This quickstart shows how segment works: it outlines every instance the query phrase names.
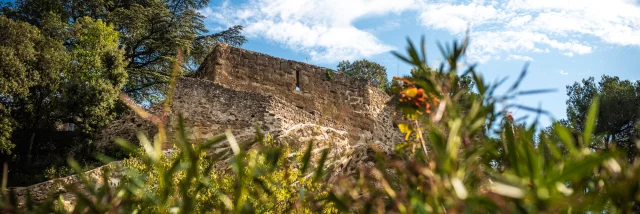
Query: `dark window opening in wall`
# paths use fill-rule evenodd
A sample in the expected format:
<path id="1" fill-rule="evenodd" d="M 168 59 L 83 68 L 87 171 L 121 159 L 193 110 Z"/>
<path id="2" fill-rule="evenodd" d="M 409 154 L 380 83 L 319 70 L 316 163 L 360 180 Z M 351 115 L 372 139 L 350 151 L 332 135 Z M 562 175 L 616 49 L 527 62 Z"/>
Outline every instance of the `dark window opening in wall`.
<path id="1" fill-rule="evenodd" d="M 296 70 L 296 91 L 300 91 L 300 74 L 298 70 Z"/>

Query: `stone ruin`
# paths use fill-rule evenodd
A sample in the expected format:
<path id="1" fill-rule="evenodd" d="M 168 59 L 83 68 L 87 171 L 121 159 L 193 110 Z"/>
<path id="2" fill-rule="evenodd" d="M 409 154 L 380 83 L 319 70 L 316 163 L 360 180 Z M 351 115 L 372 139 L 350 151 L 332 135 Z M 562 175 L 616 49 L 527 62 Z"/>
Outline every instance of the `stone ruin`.
<path id="1" fill-rule="evenodd" d="M 354 78 L 330 69 L 290 60 L 283 59 L 223 44 L 215 46 L 193 77 L 182 77 L 177 80 L 171 111 L 171 115 L 182 114 L 187 127 L 190 127 L 194 138 L 206 138 L 222 134 L 229 128 L 237 138 L 247 141 L 253 139 L 257 128 L 276 137 L 297 128 L 315 126 L 333 129 L 343 134 L 350 145 L 364 144 L 395 145 L 403 140 L 393 123 L 397 116 L 393 105 L 387 103 L 392 99 L 382 91 L 365 80 Z M 101 147 L 112 146 L 116 136 L 136 142 L 136 133 L 140 130 L 148 130 L 148 136 L 153 136 L 153 124 L 131 113 L 112 123 L 103 131 L 97 142 Z M 159 106 L 153 106 L 150 111 L 159 113 Z"/>
<path id="2" fill-rule="evenodd" d="M 176 122 L 175 115 L 182 114 L 186 125 L 194 138 L 202 139 L 218 135 L 230 130 L 240 142 L 251 141 L 255 136 L 256 128 L 268 133 L 292 147 L 292 151 L 303 150 L 307 142 L 313 141 L 316 147 L 331 147 L 329 157 L 334 159 L 334 169 L 342 173 L 367 158 L 366 149 L 371 145 L 375 145 L 383 151 L 391 151 L 396 143 L 403 142 L 403 138 L 395 126 L 393 121 L 398 118 L 388 95 L 365 80 L 353 78 L 330 69 L 290 60 L 283 59 L 223 44 L 215 46 L 204 62 L 192 77 L 182 77 L 177 80 L 171 112 L 172 121 Z M 155 130 L 152 123 L 130 113 L 108 125 L 100 135 L 96 143 L 101 148 L 114 146 L 113 140 L 118 137 L 137 142 L 137 131 L 147 131 L 148 136 L 153 136 Z M 152 106 L 149 111 L 159 113 L 160 106 Z M 42 189 L 37 184 L 23 189 Z M 169 125 L 168 136 L 172 136 L 172 130 Z M 57 195 L 65 192 L 56 190 Z"/>

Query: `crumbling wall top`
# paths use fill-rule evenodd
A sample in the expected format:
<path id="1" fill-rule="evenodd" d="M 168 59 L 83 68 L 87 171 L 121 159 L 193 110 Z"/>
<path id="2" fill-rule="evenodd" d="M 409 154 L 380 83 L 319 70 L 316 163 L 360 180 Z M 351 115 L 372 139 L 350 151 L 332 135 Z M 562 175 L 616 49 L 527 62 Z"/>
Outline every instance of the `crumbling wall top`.
<path id="1" fill-rule="evenodd" d="M 197 77 L 215 82 L 226 87 L 238 90 L 256 92 L 275 96 L 292 103 L 300 108 L 311 112 L 316 111 L 321 112 L 325 108 L 350 108 L 355 111 L 365 110 L 362 105 L 369 105 L 366 93 L 368 93 L 372 87 L 367 80 L 351 77 L 331 69 L 267 55 L 219 43 L 208 56 L 197 72 Z"/>

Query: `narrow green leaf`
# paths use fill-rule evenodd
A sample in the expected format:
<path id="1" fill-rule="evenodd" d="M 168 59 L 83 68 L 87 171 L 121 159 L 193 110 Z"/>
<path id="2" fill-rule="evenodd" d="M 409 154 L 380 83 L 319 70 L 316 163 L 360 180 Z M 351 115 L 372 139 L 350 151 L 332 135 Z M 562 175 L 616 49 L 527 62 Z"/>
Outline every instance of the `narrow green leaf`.
<path id="1" fill-rule="evenodd" d="M 578 177 L 588 177 L 588 174 L 591 174 L 593 169 L 607 160 L 613 156 L 612 153 L 606 153 L 602 155 L 591 155 L 584 158 L 573 163 L 566 165 L 563 170 L 561 174 L 555 177 L 554 177 L 547 181 L 549 183 L 564 182 L 571 178 Z"/>
<path id="2" fill-rule="evenodd" d="M 317 167 L 315 173 L 314 179 L 312 180 L 316 181 L 320 179 L 323 175 L 325 162 L 329 152 L 329 149 L 326 148 L 322 150 L 322 151 L 320 159 L 318 162 Z"/>
<path id="3" fill-rule="evenodd" d="M 258 184 L 265 193 L 270 196 L 271 194 L 272 196 L 272 191 L 271 191 L 263 180 L 257 177 L 253 177 L 253 182 Z"/>
<path id="4" fill-rule="evenodd" d="M 422 59 L 421 59 L 423 63 L 427 63 L 427 56 L 425 40 L 425 36 L 423 35 L 421 38 L 421 47 L 422 55 L 423 55 Z"/>
<path id="5" fill-rule="evenodd" d="M 510 91 L 515 91 L 521 83 L 526 75 L 527 73 L 528 68 L 530 63 L 526 62 L 518 78 L 514 83 L 510 89 Z"/>
<path id="6" fill-rule="evenodd" d="M 595 96 L 597 97 L 594 97 L 591 105 L 589 109 L 585 126 L 583 136 L 584 141 L 583 145 L 589 145 L 591 140 L 591 137 L 594 132 L 595 123 L 598 116 L 599 102 L 599 97 Z"/>
<path id="7" fill-rule="evenodd" d="M 556 145 L 556 142 L 551 142 L 545 135 L 541 136 L 541 141 L 540 139 L 541 144 L 545 146 L 549 151 L 551 155 L 552 155 L 554 159 L 561 159 L 562 157 L 562 155 L 560 151 Z"/>
<path id="8" fill-rule="evenodd" d="M 136 149 L 137 147 L 134 146 L 126 140 L 121 138 L 116 138 L 115 141 L 115 143 L 121 147 L 124 151 L 131 153 L 135 153 L 137 152 Z"/>
<path id="9" fill-rule="evenodd" d="M 304 174 L 308 168 L 310 164 L 311 152 L 312 152 L 313 142 L 309 142 L 306 150 L 302 158 L 302 163 L 303 165 L 301 170 L 301 174 Z"/>
<path id="10" fill-rule="evenodd" d="M 516 94 L 519 95 L 531 95 L 545 93 L 550 93 L 555 92 L 558 90 L 556 89 L 536 89 L 538 90 L 533 90 L 521 91 Z"/>
<path id="11" fill-rule="evenodd" d="M 226 136 L 227 135 L 220 135 L 213 137 L 209 138 L 203 143 L 197 146 L 197 147 L 196 151 L 200 151 L 208 149 L 223 141 L 227 139 Z"/>
<path id="12" fill-rule="evenodd" d="M 562 141 L 569 152 L 573 155 L 577 155 L 578 153 L 575 146 L 575 142 L 573 137 L 567 128 L 562 125 L 558 124 L 554 124 L 554 129 L 559 136 L 561 141 Z"/>
<path id="13" fill-rule="evenodd" d="M 504 131 L 504 136 L 503 143 L 505 147 L 505 151 L 511 167 L 513 168 L 517 175 L 522 175 L 522 174 L 519 168 L 518 159 L 517 147 L 516 145 L 514 133 L 514 128 L 512 124 L 512 123 L 507 120 L 505 120 Z"/>
<path id="14" fill-rule="evenodd" d="M 411 60 L 410 60 L 404 56 L 403 56 L 400 54 L 394 51 L 390 52 L 395 56 L 403 61 L 405 61 L 407 63 L 412 64 Z"/>
<path id="15" fill-rule="evenodd" d="M 236 156 L 240 154 L 241 151 L 237 141 L 235 137 L 232 133 L 230 129 L 226 129 L 228 130 L 225 132 L 227 139 L 228 144 L 229 144 L 233 152 Z"/>

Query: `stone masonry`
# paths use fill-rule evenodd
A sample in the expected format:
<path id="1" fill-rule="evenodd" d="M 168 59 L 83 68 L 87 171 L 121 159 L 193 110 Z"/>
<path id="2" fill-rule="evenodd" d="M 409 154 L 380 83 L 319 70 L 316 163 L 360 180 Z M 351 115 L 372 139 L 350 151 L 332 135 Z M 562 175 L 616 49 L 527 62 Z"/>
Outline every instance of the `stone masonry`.
<path id="1" fill-rule="evenodd" d="M 220 85 L 224 87 L 240 91 L 254 92 L 279 98 L 297 109 L 291 109 L 293 115 L 277 115 L 290 119 L 295 119 L 299 115 L 314 118 L 313 123 L 347 131 L 352 141 L 394 141 L 392 120 L 393 116 L 393 108 L 386 104 L 390 98 L 377 88 L 372 86 L 365 80 L 352 78 L 342 73 L 338 73 L 330 69 L 279 58 L 226 45 L 217 45 L 196 73 L 198 77 Z"/>
<path id="2" fill-rule="evenodd" d="M 395 112 L 393 106 L 386 104 L 391 98 L 377 88 L 372 86 L 365 80 L 353 78 L 330 69 L 279 58 L 226 45 L 220 44 L 215 47 L 198 70 L 195 77 L 184 77 L 178 79 L 171 113 L 174 115 L 179 113 L 183 115 L 187 127 L 192 127 L 195 138 L 205 138 L 220 134 L 229 128 L 239 138 L 249 139 L 253 137 L 256 127 L 277 137 L 281 132 L 297 124 L 313 124 L 345 131 L 351 144 L 379 143 L 392 145 L 403 141 L 393 123 Z M 111 145 L 114 138 L 119 137 L 135 141 L 138 130 L 143 130 L 152 135 L 155 130 L 150 122 L 144 120 L 133 114 L 129 114 L 121 119 L 110 124 L 103 132 L 98 141 L 100 145 Z M 152 107 L 151 112 L 158 112 L 159 107 Z"/>
<path id="3" fill-rule="evenodd" d="M 268 133 L 290 146 L 295 151 L 302 151 L 308 141 L 312 141 L 318 147 L 331 147 L 329 156 L 334 160 L 331 164 L 335 174 L 352 171 L 354 164 L 361 164 L 368 159 L 367 148 L 370 144 L 389 152 L 404 139 L 394 125 L 395 112 L 393 105 L 387 104 L 391 98 L 379 89 L 370 85 L 367 81 L 353 78 L 326 68 L 274 57 L 226 45 L 220 44 L 215 47 L 193 77 L 182 77 L 178 79 L 171 108 L 168 136 L 172 136 L 176 115 L 181 114 L 192 137 L 197 140 L 223 134 L 227 130 L 231 130 L 240 143 L 250 141 L 255 138 L 256 128 Z M 131 112 L 106 127 L 96 141 L 98 148 L 115 147 L 114 139 L 120 137 L 137 143 L 136 133 L 142 131 L 149 136 L 153 136 L 157 129 L 150 123 Z M 20 192 L 31 191 L 38 195 L 38 200 L 64 194 L 68 195 L 66 190 L 50 190 L 49 185 L 55 183 L 59 187 L 76 183 L 77 179 L 73 176 L 26 187 L 15 188 Z M 149 108 L 150 113 L 160 113 L 160 104 Z M 215 148 L 217 152 L 228 148 Z"/>

